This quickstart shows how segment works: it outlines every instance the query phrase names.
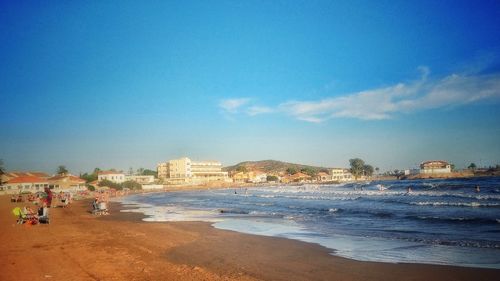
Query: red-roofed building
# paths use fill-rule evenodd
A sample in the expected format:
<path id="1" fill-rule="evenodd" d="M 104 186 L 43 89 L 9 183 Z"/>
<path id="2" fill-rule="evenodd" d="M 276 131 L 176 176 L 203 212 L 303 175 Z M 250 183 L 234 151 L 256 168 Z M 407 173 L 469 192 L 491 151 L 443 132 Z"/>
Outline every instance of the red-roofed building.
<path id="1" fill-rule="evenodd" d="M 49 187 L 55 191 L 75 191 L 86 190 L 86 184 L 85 186 L 86 181 L 78 177 L 68 174 L 64 174 L 66 175 L 59 175 L 51 177 L 48 179 L 49 185 Z"/>
<path id="2" fill-rule="evenodd" d="M 299 172 L 292 175 L 289 175 L 282 177 L 281 181 L 284 183 L 299 182 L 304 182 L 311 181 L 311 176 L 308 175 L 300 172 Z"/>
<path id="3" fill-rule="evenodd" d="M 4 190 L 8 191 L 23 192 L 28 191 L 32 192 L 43 191 L 45 187 L 48 187 L 48 180 L 44 178 L 33 176 L 24 175 L 22 176 L 18 176 L 10 179 L 2 186 Z"/>
<path id="4" fill-rule="evenodd" d="M 26 172 L 16 171 L 11 171 L 13 172 L 8 172 L 4 173 L 1 177 L 1 181 L 4 182 L 6 182 L 14 178 L 21 177 L 29 176 L 33 176 L 41 178 L 45 178 L 51 177 L 47 174 L 42 172 L 34 172 L 30 171 Z"/>
<path id="5" fill-rule="evenodd" d="M 332 176 L 327 173 L 323 172 L 319 172 L 316 176 L 316 180 L 320 182 L 330 181 L 332 180 Z"/>

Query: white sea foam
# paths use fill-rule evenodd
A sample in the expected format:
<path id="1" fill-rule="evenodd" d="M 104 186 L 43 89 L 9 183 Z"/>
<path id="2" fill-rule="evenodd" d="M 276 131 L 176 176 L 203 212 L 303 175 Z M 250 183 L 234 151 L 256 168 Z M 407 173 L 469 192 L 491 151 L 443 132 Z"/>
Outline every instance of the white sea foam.
<path id="1" fill-rule="evenodd" d="M 470 202 L 438 202 L 427 201 L 423 202 L 411 202 L 409 203 L 413 205 L 426 206 L 450 206 L 469 207 L 499 207 L 500 203 L 490 203 Z"/>

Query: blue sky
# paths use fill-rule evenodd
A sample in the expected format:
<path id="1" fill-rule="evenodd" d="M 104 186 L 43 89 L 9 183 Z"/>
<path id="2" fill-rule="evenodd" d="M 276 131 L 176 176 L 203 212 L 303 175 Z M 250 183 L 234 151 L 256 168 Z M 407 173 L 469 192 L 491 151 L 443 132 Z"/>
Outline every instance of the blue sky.
<path id="1" fill-rule="evenodd" d="M 425 160 L 442 158 L 462 167 L 471 163 L 491 165 L 500 163 L 500 5 L 498 1 L 296 1 L 115 1 L 59 2 L 1 1 L 0 8 L 0 114 L 1 121 L 0 156 L 8 170 L 39 170 L 54 172 L 58 165 L 64 164 L 74 173 L 100 168 L 155 168 L 157 162 L 183 156 L 198 160 L 215 159 L 226 165 L 248 160 L 272 159 L 332 167 L 347 166 L 350 158 L 359 157 L 383 170 L 412 167 Z"/>

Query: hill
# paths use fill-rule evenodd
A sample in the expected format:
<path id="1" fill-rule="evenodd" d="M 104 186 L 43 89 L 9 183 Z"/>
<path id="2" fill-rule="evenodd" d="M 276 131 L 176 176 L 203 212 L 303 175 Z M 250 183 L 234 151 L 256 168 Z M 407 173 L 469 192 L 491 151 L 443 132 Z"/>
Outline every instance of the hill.
<path id="1" fill-rule="evenodd" d="M 253 171 L 257 170 L 265 172 L 274 174 L 283 173 L 287 171 L 287 169 L 292 169 L 296 171 L 304 170 L 313 172 L 317 173 L 323 170 L 327 170 L 329 168 L 298 164 L 285 162 L 274 160 L 264 160 L 260 161 L 250 161 L 242 162 L 232 166 L 224 167 L 223 170 L 228 172 L 239 171 Z"/>

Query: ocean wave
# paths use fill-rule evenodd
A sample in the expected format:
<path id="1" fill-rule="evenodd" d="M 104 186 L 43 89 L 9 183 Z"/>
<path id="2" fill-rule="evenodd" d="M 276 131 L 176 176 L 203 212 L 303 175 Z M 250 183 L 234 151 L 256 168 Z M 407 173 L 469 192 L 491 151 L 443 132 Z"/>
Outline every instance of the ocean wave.
<path id="1" fill-rule="evenodd" d="M 497 242 L 466 240 L 453 240 L 435 239 L 409 238 L 405 238 L 404 240 L 421 243 L 435 245 L 451 246 L 460 247 L 474 248 L 495 249 L 500 249 L 500 244 Z"/>
<path id="2" fill-rule="evenodd" d="M 475 217 L 449 217 L 429 216 L 407 216 L 407 218 L 431 222 L 435 222 L 456 223 L 462 223 L 483 224 L 496 224 L 500 223 L 500 220 L 498 219 L 479 218 Z"/>
<path id="3" fill-rule="evenodd" d="M 445 206 L 464 207 L 500 207 L 500 203 L 491 203 L 471 202 L 439 202 L 425 201 L 423 202 L 409 202 L 410 205 L 427 206 Z"/>

